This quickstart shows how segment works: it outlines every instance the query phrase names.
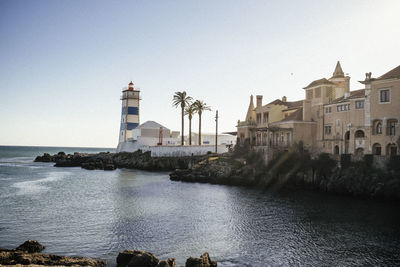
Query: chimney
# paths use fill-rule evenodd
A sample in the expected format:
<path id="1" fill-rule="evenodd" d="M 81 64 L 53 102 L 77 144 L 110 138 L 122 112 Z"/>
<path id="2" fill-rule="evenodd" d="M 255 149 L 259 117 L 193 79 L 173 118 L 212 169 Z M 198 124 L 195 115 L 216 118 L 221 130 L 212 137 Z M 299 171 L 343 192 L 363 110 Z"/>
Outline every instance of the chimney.
<path id="1" fill-rule="evenodd" d="M 287 97 L 285 96 L 282 97 L 282 102 L 286 102 L 287 101 Z"/>
<path id="2" fill-rule="evenodd" d="M 256 108 L 263 106 L 262 105 L 262 100 L 263 96 L 261 95 L 257 95 L 256 97 L 257 99 Z"/>

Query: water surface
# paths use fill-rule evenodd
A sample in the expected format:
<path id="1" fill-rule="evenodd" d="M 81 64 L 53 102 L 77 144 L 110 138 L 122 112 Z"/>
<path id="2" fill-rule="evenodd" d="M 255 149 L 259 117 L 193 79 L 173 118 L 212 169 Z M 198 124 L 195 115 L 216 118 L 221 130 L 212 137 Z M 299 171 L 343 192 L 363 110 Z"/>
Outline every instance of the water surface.
<path id="1" fill-rule="evenodd" d="M 78 168 L 54 168 L 51 163 L 32 163 L 34 156 L 45 152 L 47 148 L 20 148 L 15 151 L 9 147 L 0 147 L 0 247 L 12 248 L 29 239 L 35 239 L 47 246 L 45 252 L 66 255 L 80 255 L 107 259 L 113 265 L 118 252 L 127 249 L 144 249 L 152 252 L 161 259 L 175 257 L 179 265 L 184 265 L 185 259 L 191 256 L 198 256 L 207 250 L 213 259 L 218 260 L 220 266 L 289 266 L 306 265 L 313 266 L 375 265 L 400 266 L 400 217 L 398 204 L 328 195 L 312 192 L 289 192 L 273 193 L 255 189 L 214 185 L 176 182 L 170 181 L 167 173 L 120 169 L 115 171 L 91 171 Z M 51 148 L 51 154 L 66 148 Z M 81 151 L 85 149 L 77 148 L 66 152 Z M 104 151 L 108 149 L 91 150 L 91 152 Z"/>

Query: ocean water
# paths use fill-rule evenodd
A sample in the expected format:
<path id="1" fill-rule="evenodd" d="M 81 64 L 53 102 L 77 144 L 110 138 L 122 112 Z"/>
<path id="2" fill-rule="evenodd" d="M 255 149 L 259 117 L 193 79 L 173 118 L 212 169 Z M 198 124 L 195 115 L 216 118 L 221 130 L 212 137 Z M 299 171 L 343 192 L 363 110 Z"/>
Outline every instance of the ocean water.
<path id="1" fill-rule="evenodd" d="M 127 249 L 142 249 L 152 252 L 161 259 L 175 256 L 179 267 L 190 256 L 198 256 L 206 251 L 223 266 L 400 266 L 400 207 L 398 203 L 351 198 L 312 192 L 270 192 L 257 189 L 169 181 L 168 173 L 121 169 L 113 171 L 91 171 L 78 168 L 55 168 L 52 163 L 33 163 L 34 157 L 45 152 L 54 153 L 61 151 L 71 153 L 75 151 L 86 152 L 113 151 L 108 149 L 22 147 L 0 147 L 0 247 L 13 248 L 29 239 L 37 240 L 46 246 L 46 253 L 87 256 L 108 259 L 110 267 L 114 265 L 118 252 Z"/>

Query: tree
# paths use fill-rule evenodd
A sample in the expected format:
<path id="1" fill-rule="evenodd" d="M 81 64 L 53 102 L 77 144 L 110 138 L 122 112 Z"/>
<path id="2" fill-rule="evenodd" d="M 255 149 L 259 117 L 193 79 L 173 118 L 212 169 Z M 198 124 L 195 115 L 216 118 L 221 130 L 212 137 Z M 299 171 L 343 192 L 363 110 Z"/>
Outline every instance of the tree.
<path id="1" fill-rule="evenodd" d="M 184 114 L 185 107 L 191 103 L 193 97 L 187 96 L 186 91 L 182 91 L 184 92 L 175 92 L 175 94 L 173 97 L 173 105 L 176 107 L 180 106 L 181 108 L 181 144 L 183 147 L 184 143 Z"/>
<path id="2" fill-rule="evenodd" d="M 191 128 L 191 124 L 192 118 L 193 116 L 196 112 L 195 108 L 193 104 L 191 104 L 187 106 L 185 110 L 185 115 L 188 115 L 189 121 L 189 145 L 192 145 L 192 141 Z"/>
<path id="3" fill-rule="evenodd" d="M 199 117 L 199 145 L 201 145 L 201 120 L 202 112 L 207 110 L 210 111 L 211 111 L 211 109 L 206 103 L 201 100 L 196 100 L 193 104 L 196 112 L 198 113 Z"/>

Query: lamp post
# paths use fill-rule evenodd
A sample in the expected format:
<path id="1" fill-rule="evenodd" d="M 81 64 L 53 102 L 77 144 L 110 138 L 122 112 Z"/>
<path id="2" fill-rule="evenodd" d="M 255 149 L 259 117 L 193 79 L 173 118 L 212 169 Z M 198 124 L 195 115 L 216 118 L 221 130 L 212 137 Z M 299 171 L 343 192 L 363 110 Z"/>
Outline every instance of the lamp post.
<path id="1" fill-rule="evenodd" d="M 216 128 L 215 143 L 215 153 L 217 153 L 218 143 L 218 110 L 216 110 L 216 114 L 215 118 L 216 124 Z"/>

